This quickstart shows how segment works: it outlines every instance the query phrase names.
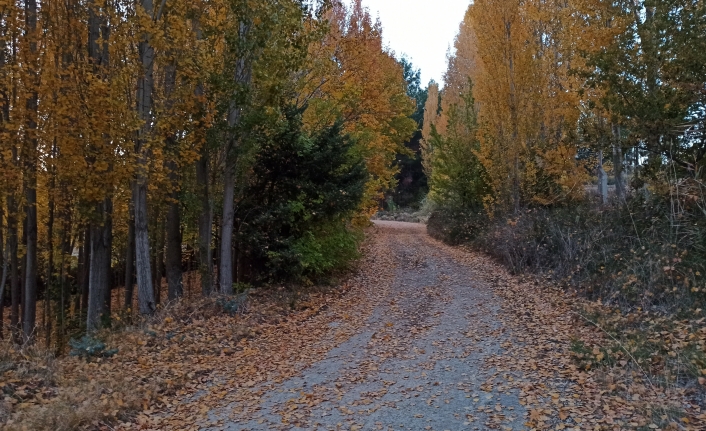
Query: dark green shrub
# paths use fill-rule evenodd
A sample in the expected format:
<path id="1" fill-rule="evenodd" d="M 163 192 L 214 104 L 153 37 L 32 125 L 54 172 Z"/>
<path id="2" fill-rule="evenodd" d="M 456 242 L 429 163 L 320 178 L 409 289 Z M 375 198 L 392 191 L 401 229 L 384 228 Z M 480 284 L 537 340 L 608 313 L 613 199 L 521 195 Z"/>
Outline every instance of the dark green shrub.
<path id="1" fill-rule="evenodd" d="M 353 241 L 358 238 L 345 228 L 346 222 L 359 206 L 363 195 L 367 174 L 362 157 L 354 152 L 354 143 L 343 131 L 341 121 L 314 135 L 302 131 L 301 110 L 287 107 L 284 117 L 274 130 L 259 133 L 254 137 L 259 148 L 253 168 L 253 180 L 244 191 L 243 196 L 237 207 L 236 220 L 237 244 L 241 259 L 246 260 L 254 275 L 250 281 L 261 282 L 280 280 L 298 280 L 340 267 L 343 262 L 355 257 Z"/>
<path id="2" fill-rule="evenodd" d="M 231 298 L 222 298 L 218 299 L 216 303 L 223 311 L 231 316 L 245 312 L 247 308 L 248 300 L 248 291 L 240 293 Z"/>
<path id="3" fill-rule="evenodd" d="M 305 233 L 305 235 L 294 243 L 293 248 L 298 257 L 302 273 L 318 276 L 337 270 L 343 269 L 352 261 L 359 257 L 358 246 L 363 237 L 362 232 L 349 228 L 341 222 L 337 222 L 319 227 Z"/>
<path id="4" fill-rule="evenodd" d="M 118 351 L 118 349 L 112 349 L 106 350 L 106 345 L 101 341 L 85 334 L 80 340 L 73 339 L 68 342 L 71 348 L 70 355 L 80 357 L 88 361 L 94 358 L 105 358 L 114 356 Z"/>

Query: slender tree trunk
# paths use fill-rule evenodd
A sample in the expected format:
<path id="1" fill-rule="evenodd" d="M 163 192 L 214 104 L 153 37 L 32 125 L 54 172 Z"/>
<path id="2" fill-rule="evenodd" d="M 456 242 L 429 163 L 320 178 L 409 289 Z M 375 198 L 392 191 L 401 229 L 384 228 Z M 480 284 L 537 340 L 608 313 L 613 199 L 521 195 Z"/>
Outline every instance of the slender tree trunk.
<path id="1" fill-rule="evenodd" d="M 47 248 L 48 254 L 44 295 L 44 312 L 45 334 L 45 345 L 49 348 L 51 341 L 51 288 L 53 284 L 53 275 L 54 247 L 53 242 L 55 210 L 54 190 L 55 182 L 55 173 L 54 168 L 52 165 L 49 189 L 48 203 L 49 210 L 47 226 Z M 56 157 L 56 144 L 54 144 L 53 152 Z"/>
<path id="2" fill-rule="evenodd" d="M 213 273 L 213 262 L 211 242 L 212 236 L 213 214 L 209 189 L 209 180 L 208 165 L 209 158 L 207 148 L 204 147 L 201 154 L 201 158 L 196 162 L 196 176 L 197 186 L 201 202 L 201 213 L 198 220 L 199 232 L 199 272 L 201 280 L 201 289 L 203 296 L 210 296 L 213 285 L 212 277 Z"/>
<path id="3" fill-rule="evenodd" d="M 104 219 L 92 225 L 89 282 L 87 317 L 87 329 L 92 332 L 101 326 L 101 320 L 107 318 L 106 314 L 109 310 L 110 286 L 112 238 L 112 201 L 106 198 L 98 210 L 98 214 L 104 214 Z"/>
<path id="4" fill-rule="evenodd" d="M 59 327 L 57 333 L 57 343 L 56 348 L 57 354 L 63 353 L 65 344 L 66 324 L 66 318 L 67 304 L 68 300 L 66 286 L 66 256 L 71 254 L 73 250 L 73 243 L 71 239 L 71 205 L 65 204 L 60 212 L 61 226 L 61 246 L 59 284 L 59 314 L 58 312 Z M 68 196 L 68 191 L 64 184 L 61 189 L 64 196 Z"/>
<path id="5" fill-rule="evenodd" d="M 6 44 L 5 39 L 7 26 L 4 24 L 5 18 L 0 13 L 0 134 L 4 134 L 6 124 L 8 120 L 9 112 L 9 108 L 8 93 L 4 84 L 5 77 L 6 73 L 5 69 L 6 59 Z M 4 228 L 4 215 L 1 201 L 0 203 L 0 254 L 2 262 L 3 271 L 2 286 L 0 297 L 0 338 L 4 338 L 3 329 L 4 331 L 4 307 L 5 301 L 4 288 L 6 280 L 9 257 L 6 252 L 9 250 L 9 238 L 8 241 L 8 247 L 5 247 Z M 0 154 L 0 162 L 4 161 L 4 156 Z M 9 236 L 9 226 L 8 228 L 8 238 Z"/>
<path id="6" fill-rule="evenodd" d="M 133 299 L 134 275 L 134 260 L 135 236 L 134 219 L 131 215 L 129 218 L 127 245 L 126 254 L 125 277 L 125 309 L 132 309 Z"/>
<path id="7" fill-rule="evenodd" d="M 213 266 L 212 243 L 213 211 L 213 206 L 211 200 L 209 182 L 209 147 L 204 143 L 200 153 L 200 157 L 195 164 L 197 189 L 197 193 L 200 198 L 201 208 L 201 212 L 198 219 L 198 231 L 199 271 L 202 295 L 207 297 L 211 294 L 213 287 Z M 193 22 L 197 40 L 202 40 L 202 31 L 200 25 L 199 17 L 197 15 Z M 200 99 L 204 97 L 204 88 L 202 83 L 198 83 L 195 90 L 195 96 Z"/>
<path id="8" fill-rule="evenodd" d="M 30 59 L 27 63 L 31 89 L 26 100 L 26 113 L 27 119 L 25 164 L 24 165 L 26 179 L 25 184 L 25 197 L 27 230 L 25 280 L 23 303 L 23 334 L 26 341 L 32 341 L 34 334 L 36 322 L 37 282 L 37 182 L 37 119 L 38 103 L 36 59 L 34 57 L 38 54 L 37 33 L 37 0 L 25 0 L 25 16 L 26 34 L 29 40 Z"/>
<path id="9" fill-rule="evenodd" d="M 90 277 L 91 255 L 91 236 L 92 229 L 91 225 L 88 225 L 85 230 L 83 246 L 84 251 L 83 256 L 84 260 L 81 277 L 80 296 L 81 294 L 81 313 L 87 311 L 88 307 Z"/>
<path id="10" fill-rule="evenodd" d="M 182 245 L 180 211 L 180 197 L 179 186 L 180 176 L 178 170 L 178 165 L 176 161 L 179 155 L 178 143 L 175 135 L 171 134 L 167 139 L 167 150 L 170 157 L 166 165 L 172 189 L 170 195 L 165 222 L 166 226 L 166 274 L 168 286 L 168 300 L 173 300 L 183 296 L 182 263 Z M 173 104 L 171 99 L 176 83 L 176 67 L 175 63 L 169 63 L 165 68 L 165 96 L 167 100 L 167 108 L 170 112 Z"/>
<path id="11" fill-rule="evenodd" d="M 619 200 L 624 199 L 625 195 L 624 170 L 624 164 L 622 150 L 620 143 L 621 139 L 621 129 L 619 125 L 613 123 L 612 130 L 614 141 L 612 148 L 613 154 L 614 177 L 615 179 L 616 195 Z"/>
<path id="12" fill-rule="evenodd" d="M 225 148 L 223 214 L 221 222 L 221 236 L 219 268 L 219 277 L 220 291 L 225 294 L 233 294 L 233 255 L 232 240 L 234 224 L 235 173 L 235 166 L 233 154 L 236 149 L 239 137 L 233 135 L 228 141 Z M 252 73 L 252 67 L 245 55 L 241 55 L 236 64 L 234 79 L 242 88 L 250 84 Z M 237 128 L 240 123 L 243 108 L 233 101 L 228 112 L 228 125 L 232 128 Z M 249 32 L 249 25 L 242 21 L 239 25 L 240 40 L 246 40 Z"/>
<path id="13" fill-rule="evenodd" d="M 156 244 L 153 257 L 154 278 L 155 296 L 155 304 L 161 304 L 161 292 L 164 264 L 163 266 L 164 248 L 164 230 L 165 228 L 161 214 L 158 212 L 155 218 L 155 222 L 153 230 L 154 236 L 154 241 Z"/>
<path id="14" fill-rule="evenodd" d="M 234 179 L 233 167 L 227 165 L 224 172 L 223 216 L 221 222 L 221 246 L 219 270 L 220 286 L 220 292 L 226 294 L 233 294 L 233 289 L 232 247 L 232 241 L 234 222 L 234 192 L 235 188 Z"/>
<path id="15" fill-rule="evenodd" d="M 107 195 L 96 208 L 97 222 L 92 224 L 88 284 L 87 331 L 94 331 L 100 327 L 102 319 L 109 317 L 110 308 L 111 282 L 112 225 L 112 199 Z M 93 72 L 97 77 L 104 78 L 109 64 L 108 53 L 108 30 L 106 19 L 96 3 L 92 1 L 89 6 L 89 32 L 87 48 L 89 56 L 92 62 Z M 110 141 L 109 137 L 103 136 L 105 143 Z"/>
<path id="16" fill-rule="evenodd" d="M 182 266 L 182 260 L 181 245 L 182 247 L 181 234 L 180 211 L 178 200 L 178 192 L 173 192 L 171 198 L 177 202 L 170 202 L 166 220 L 167 241 L 166 254 L 166 267 L 169 299 L 173 300 L 183 295 Z"/>
<path id="17" fill-rule="evenodd" d="M 9 98 L 9 89 L 5 87 L 7 46 L 6 39 L 8 26 L 5 24 L 6 18 L 0 14 L 0 133 L 5 132 L 5 126 L 9 121 L 9 107 L 10 103 Z M 10 222 L 12 207 L 11 209 L 10 194 L 14 193 L 9 187 L 7 195 L 7 219 L 8 223 L 7 230 L 7 242 L 6 247 L 3 251 L 3 267 L 8 265 L 11 272 L 12 249 L 11 244 L 11 232 L 12 226 Z M 0 296 L 0 306 L 3 310 L 0 313 L 0 336 L 4 325 L 4 318 L 3 314 L 4 308 L 4 296 Z M 14 165 L 16 158 L 13 150 L 11 153 L 11 160 L 5 162 L 9 165 Z M 12 288 L 10 287 L 10 293 L 12 297 Z M 5 157 L 0 156 L 0 161 Z M 3 214 L 0 214 L 1 219 Z M 13 285 L 11 280 L 10 285 Z M 0 240 L 0 243 L 4 241 Z"/>
<path id="18" fill-rule="evenodd" d="M 149 134 L 154 81 L 153 72 L 154 50 L 150 43 L 149 35 L 145 33 L 139 45 L 139 53 L 142 69 L 138 79 L 137 100 L 137 112 L 142 124 L 137 137 L 135 149 L 137 156 L 137 163 L 136 176 L 133 187 L 133 202 L 135 214 L 135 229 L 136 261 L 138 292 L 138 305 L 140 314 L 147 315 L 152 314 L 156 308 L 150 263 L 150 251 L 148 225 L 147 196 L 148 170 L 148 150 L 144 144 Z M 148 17 L 153 15 L 153 0 L 141 0 L 141 5 Z"/>
<path id="19" fill-rule="evenodd" d="M 2 267 L 2 274 L 0 277 L 0 339 L 4 339 L 4 319 L 5 297 L 5 285 L 7 280 L 7 276 L 9 256 L 7 254 L 9 247 L 6 246 L 4 233 L 5 229 L 4 222 L 4 212 L 2 199 L 0 196 L 0 267 Z M 0 118 L 0 127 L 3 121 Z"/>
<path id="20" fill-rule="evenodd" d="M 10 270 L 10 284 L 11 304 L 10 321 L 11 329 L 15 341 L 19 341 L 20 307 L 20 294 L 21 296 L 19 273 L 18 243 L 17 208 L 16 200 L 12 191 L 8 196 L 8 236 L 9 248 Z"/>
<path id="21" fill-rule="evenodd" d="M 146 183 L 146 178 L 138 178 L 136 182 L 133 191 L 133 197 L 135 208 L 135 249 L 138 296 L 138 307 L 140 314 L 147 315 L 152 314 L 156 308 L 150 264 L 150 252 L 148 232 L 148 223 L 146 202 L 147 196 Z"/>
<path id="22" fill-rule="evenodd" d="M 597 160 L 598 164 L 597 168 L 598 172 L 598 188 L 602 203 L 607 205 L 608 199 L 608 189 L 607 174 L 603 166 L 603 152 L 601 149 L 598 153 Z"/>

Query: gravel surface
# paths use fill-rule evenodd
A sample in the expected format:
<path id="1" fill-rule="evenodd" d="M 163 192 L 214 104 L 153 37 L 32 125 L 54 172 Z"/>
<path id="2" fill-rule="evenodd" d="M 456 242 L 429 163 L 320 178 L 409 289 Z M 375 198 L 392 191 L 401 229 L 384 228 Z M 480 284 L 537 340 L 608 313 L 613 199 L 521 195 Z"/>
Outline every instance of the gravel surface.
<path id="1" fill-rule="evenodd" d="M 385 244 L 380 249 L 393 255 L 396 266 L 394 279 L 388 286 L 380 286 L 380 295 L 371 303 L 372 313 L 355 333 L 329 351 L 325 358 L 307 368 L 298 376 L 279 382 L 268 382 L 262 385 L 259 409 L 246 415 L 236 414 L 237 406 L 233 405 L 209 413 L 210 420 L 221 425 L 215 429 L 238 430 L 304 429 L 319 430 L 438 430 L 523 429 L 524 409 L 520 402 L 516 383 L 520 376 L 497 371 L 491 358 L 497 358 L 509 341 L 507 331 L 499 317 L 500 301 L 471 269 L 454 258 L 454 250 L 429 238 L 424 225 L 377 220 L 376 225 Z M 332 332 L 348 323 L 343 320 L 329 322 Z M 376 274 L 366 274 L 374 280 Z"/>

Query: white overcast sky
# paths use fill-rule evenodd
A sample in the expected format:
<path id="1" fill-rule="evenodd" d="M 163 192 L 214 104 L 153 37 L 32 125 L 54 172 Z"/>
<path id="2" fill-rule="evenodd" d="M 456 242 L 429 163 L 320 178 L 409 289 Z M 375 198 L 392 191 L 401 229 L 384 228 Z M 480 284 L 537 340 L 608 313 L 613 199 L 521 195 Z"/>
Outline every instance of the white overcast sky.
<path id="1" fill-rule="evenodd" d="M 422 75 L 422 83 L 425 87 L 431 78 L 441 83 L 443 74 L 446 70 L 446 55 L 449 47 L 453 47 L 453 42 L 465 13 L 471 0 L 362 0 L 363 5 L 368 7 L 373 18 L 379 16 L 383 26 L 383 34 L 384 42 L 399 56 L 406 54 L 412 61 L 415 67 L 421 69 Z"/>

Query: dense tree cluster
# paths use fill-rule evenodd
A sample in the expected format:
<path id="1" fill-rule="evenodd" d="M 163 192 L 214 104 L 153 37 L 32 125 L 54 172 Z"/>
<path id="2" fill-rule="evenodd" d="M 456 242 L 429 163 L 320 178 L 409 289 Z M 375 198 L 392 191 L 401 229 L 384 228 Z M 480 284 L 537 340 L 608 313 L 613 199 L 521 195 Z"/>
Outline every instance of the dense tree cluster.
<path id="1" fill-rule="evenodd" d="M 202 293 L 232 293 L 237 282 L 259 283 L 279 278 L 302 279 L 339 268 L 355 256 L 358 238 L 353 226 L 372 212 L 385 189 L 395 182 L 394 158 L 414 131 L 414 101 L 408 96 L 403 65 L 382 45 L 382 29 L 357 0 L 349 8 L 337 2 L 293 0 L 123 0 L 15 1 L 0 1 L 0 265 L 2 269 L 0 300 L 10 302 L 10 325 L 17 338 L 33 339 L 40 314 L 45 337 L 61 349 L 69 326 L 92 330 L 110 321 L 112 289 L 125 285 L 124 308 L 150 315 L 165 298 L 160 298 L 163 275 L 167 280 L 169 300 L 183 295 L 183 271 L 190 267 L 199 273 Z"/>
<path id="2" fill-rule="evenodd" d="M 431 83 L 424 113 L 422 149 L 432 198 L 442 209 L 430 217 L 430 232 L 452 242 L 471 242 L 498 257 L 517 273 L 543 272 L 596 298 L 616 304 L 675 311 L 690 308 L 701 314 L 706 298 L 701 277 L 706 259 L 704 216 L 706 183 L 706 3 L 700 0 L 638 1 L 608 1 L 594 0 L 546 1 L 476 0 L 467 10 L 450 58 L 443 88 Z"/>
<path id="3" fill-rule="evenodd" d="M 477 0 L 468 9 L 455 42 L 455 52 L 450 57 L 443 89 L 432 82 L 425 110 L 423 149 L 433 197 L 454 205 L 484 207 L 488 213 L 515 211 L 531 205 L 549 206 L 582 200 L 592 175 L 598 175 L 599 191 L 606 202 L 608 171 L 618 197 L 625 197 L 628 177 L 637 186 L 654 181 L 670 166 L 677 177 L 704 179 L 706 83 L 706 4 L 699 0 L 647 1 L 608 1 L 578 0 L 569 2 Z"/>

